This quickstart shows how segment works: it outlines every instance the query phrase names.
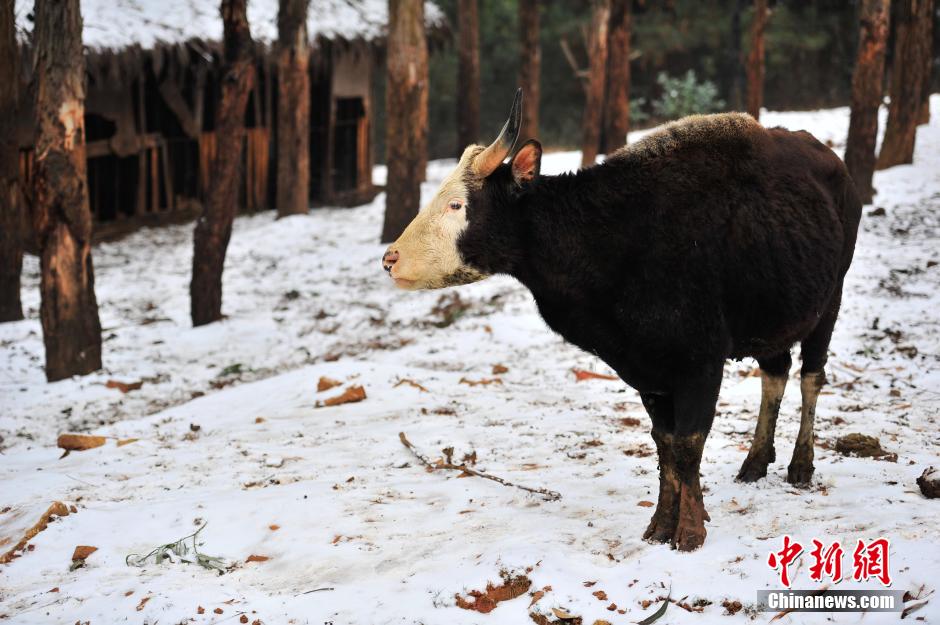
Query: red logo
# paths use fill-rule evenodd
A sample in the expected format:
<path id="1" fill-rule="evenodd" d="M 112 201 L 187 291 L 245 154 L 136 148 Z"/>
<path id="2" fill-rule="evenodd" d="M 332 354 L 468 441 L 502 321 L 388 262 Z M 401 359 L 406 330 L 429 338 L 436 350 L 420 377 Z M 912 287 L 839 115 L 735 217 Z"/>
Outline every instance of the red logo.
<path id="1" fill-rule="evenodd" d="M 891 582 L 889 564 L 889 539 L 879 537 L 867 543 L 859 538 L 853 553 L 853 568 L 852 579 L 856 581 L 878 580 L 883 586 L 890 586 Z M 810 579 L 816 582 L 821 582 L 826 578 L 836 584 L 843 580 L 843 563 L 844 549 L 838 540 L 827 545 L 818 539 L 812 539 L 813 549 L 809 552 L 812 562 L 809 568 Z M 768 566 L 778 572 L 781 584 L 787 588 L 791 588 L 791 581 L 789 567 L 805 552 L 802 544 L 784 535 L 782 550 L 769 553 L 767 561 Z"/>
<path id="2" fill-rule="evenodd" d="M 775 570 L 779 569 L 781 582 L 785 587 L 789 588 L 791 584 L 789 576 L 788 566 L 798 558 L 803 551 L 802 545 L 797 542 L 792 542 L 789 536 L 785 534 L 783 542 L 783 548 L 778 552 L 770 552 L 768 559 L 768 565 Z"/>

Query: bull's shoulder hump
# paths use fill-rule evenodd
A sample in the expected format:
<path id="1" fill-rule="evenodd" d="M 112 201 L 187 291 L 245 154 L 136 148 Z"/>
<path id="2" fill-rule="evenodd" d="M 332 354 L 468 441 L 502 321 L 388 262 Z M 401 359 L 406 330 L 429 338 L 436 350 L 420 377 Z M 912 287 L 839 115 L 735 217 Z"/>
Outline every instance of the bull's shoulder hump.
<path id="1" fill-rule="evenodd" d="M 766 132 L 763 126 L 751 116 L 745 113 L 731 112 L 726 113 L 703 115 L 691 115 L 657 128 L 637 142 L 621 148 L 611 156 L 627 159 L 659 157 L 668 155 L 683 149 L 711 144 L 755 140 Z"/>

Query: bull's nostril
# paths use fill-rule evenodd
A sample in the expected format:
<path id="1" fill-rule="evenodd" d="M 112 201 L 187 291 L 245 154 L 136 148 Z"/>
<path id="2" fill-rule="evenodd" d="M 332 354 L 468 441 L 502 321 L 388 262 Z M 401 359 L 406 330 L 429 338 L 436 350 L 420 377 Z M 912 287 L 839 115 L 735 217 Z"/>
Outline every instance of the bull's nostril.
<path id="1" fill-rule="evenodd" d="M 383 267 L 386 271 L 390 273 L 393 265 L 396 263 L 399 257 L 399 252 L 390 250 L 384 254 L 382 261 Z"/>

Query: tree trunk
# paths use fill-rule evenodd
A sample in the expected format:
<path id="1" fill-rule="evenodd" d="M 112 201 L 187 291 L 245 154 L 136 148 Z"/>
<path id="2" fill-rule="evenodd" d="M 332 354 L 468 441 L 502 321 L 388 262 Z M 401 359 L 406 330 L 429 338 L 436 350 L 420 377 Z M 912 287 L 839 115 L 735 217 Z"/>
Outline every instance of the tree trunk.
<path id="1" fill-rule="evenodd" d="M 310 157 L 309 148 L 310 126 L 310 83 L 308 70 L 309 54 L 307 23 L 308 0 L 280 0 L 278 18 L 278 46 L 277 177 L 276 198 L 279 217 L 295 214 L 307 214 L 309 207 L 309 177 Z"/>
<path id="2" fill-rule="evenodd" d="M 538 137 L 539 129 L 540 81 L 541 59 L 540 32 L 539 0 L 519 0 L 518 11 L 520 46 L 520 66 L 518 78 L 519 87 L 523 89 L 523 103 L 520 136 L 520 142 Z"/>
<path id="3" fill-rule="evenodd" d="M 610 15 L 610 0 L 592 0 L 592 18 L 588 40 L 588 54 L 589 58 L 588 79 L 582 125 L 582 167 L 587 167 L 594 164 L 599 150 L 604 98 L 604 92 L 608 50 L 607 50 Z"/>
<path id="4" fill-rule="evenodd" d="M 18 146 L 14 130 L 19 93 L 19 63 L 15 32 L 14 0 L 0 0 L 0 58 L 8 59 L 0 65 L 0 322 L 23 320 L 20 292 L 20 281 L 23 252 L 22 246 L 21 209 L 17 196 L 18 174 Z"/>
<path id="5" fill-rule="evenodd" d="M 465 147 L 478 141 L 480 128 L 480 79 L 478 0 L 458 0 L 458 26 L 459 34 L 458 47 L 457 106 L 457 155 L 460 155 Z"/>
<path id="6" fill-rule="evenodd" d="M 754 0 L 754 14 L 751 27 L 751 35 L 750 48 L 747 61 L 747 84 L 746 107 L 747 112 L 756 119 L 759 119 L 760 111 L 762 106 L 765 69 L 765 33 L 769 15 L 768 0 Z"/>
<path id="7" fill-rule="evenodd" d="M 192 282 L 190 286 L 191 302 L 191 315 L 194 326 L 201 326 L 221 319 L 222 277 L 225 256 L 238 203 L 244 136 L 244 123 L 247 100 L 254 81 L 254 66 L 252 60 L 252 43 L 246 12 L 246 0 L 221 0 L 221 13 L 224 26 L 223 45 L 222 90 L 216 123 L 216 154 L 212 162 L 205 206 L 195 227 Z"/>
<path id="8" fill-rule="evenodd" d="M 875 152 L 878 122 L 878 112 L 882 100 L 885 52 L 890 20 L 890 0 L 863 0 L 860 13 L 858 53 L 852 81 L 852 98 L 850 123 L 845 155 L 845 162 L 863 204 L 872 203 L 874 193 L 872 181 L 876 158 Z"/>
<path id="9" fill-rule="evenodd" d="M 428 85 L 428 65 L 426 35 L 424 29 L 424 0 L 389 0 L 389 29 L 387 47 L 386 116 L 386 159 L 388 169 L 386 191 L 386 208 L 381 241 L 386 242 L 394 241 L 418 212 L 420 201 L 420 184 L 424 177 L 427 155 Z"/>
<path id="10" fill-rule="evenodd" d="M 921 106 L 918 118 L 918 125 L 928 124 L 930 121 L 930 106 L 929 102 L 931 89 L 931 77 L 933 66 L 933 33 L 934 21 L 933 17 L 936 0 L 928 0 L 928 7 L 926 11 L 928 18 L 925 23 L 923 28 L 924 44 L 926 46 L 927 52 L 924 57 L 924 64 L 925 64 L 921 97 Z"/>
<path id="11" fill-rule="evenodd" d="M 741 45 L 742 38 L 741 25 L 741 15 L 746 0 L 735 0 L 731 16 L 730 33 L 730 40 L 725 62 L 725 72 L 728 82 L 727 92 L 729 105 L 732 110 L 739 111 L 745 109 L 742 85 L 745 81 L 744 72 L 744 66 Z"/>
<path id="12" fill-rule="evenodd" d="M 34 58 L 36 95 L 35 195 L 33 221 L 40 251 L 41 273 L 41 302 L 40 313 L 46 353 L 46 377 L 50 381 L 89 373 L 101 368 L 101 330 L 95 293 L 91 247 L 92 221 L 87 190 L 84 127 L 84 60 L 82 44 L 82 23 L 79 0 L 38 0 L 35 5 Z"/>
<path id="13" fill-rule="evenodd" d="M 899 0 L 896 15 L 894 54 L 890 83 L 890 104 L 885 133 L 877 164 L 877 170 L 912 162 L 915 143 L 917 123 L 922 107 L 921 95 L 924 87 L 924 72 L 927 66 L 924 57 L 931 54 L 924 31 L 930 18 L 931 0 Z"/>
<path id="14" fill-rule="evenodd" d="M 603 135 L 602 150 L 605 154 L 609 154 L 626 144 L 626 137 L 629 130 L 630 116 L 630 43 L 632 27 L 631 0 L 613 0 L 611 7 L 610 28 L 608 40 L 608 54 L 606 98 L 604 109 L 605 125 Z"/>

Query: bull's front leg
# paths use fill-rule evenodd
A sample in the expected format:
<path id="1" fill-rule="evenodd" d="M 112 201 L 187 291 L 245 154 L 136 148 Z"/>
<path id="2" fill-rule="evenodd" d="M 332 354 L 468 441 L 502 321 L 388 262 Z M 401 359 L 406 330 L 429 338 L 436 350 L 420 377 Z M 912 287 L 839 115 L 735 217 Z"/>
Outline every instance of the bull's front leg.
<path id="1" fill-rule="evenodd" d="M 706 536 L 704 522 L 711 519 L 705 509 L 699 475 L 700 464 L 705 441 L 713 419 L 721 376 L 721 368 L 717 367 L 717 373 L 713 367 L 708 374 L 684 384 L 674 393 L 669 395 L 641 394 L 641 398 L 653 422 L 652 436 L 656 444 L 659 459 L 660 481 L 659 499 L 652 519 L 643 538 L 653 542 L 669 543 L 679 551 L 690 551 L 702 546 Z"/>

